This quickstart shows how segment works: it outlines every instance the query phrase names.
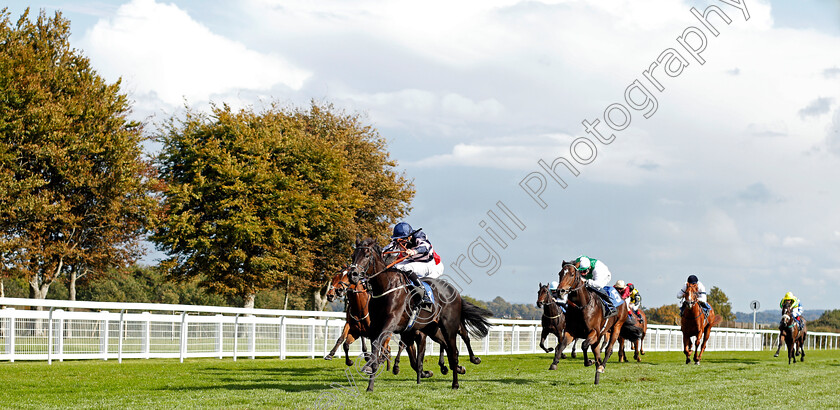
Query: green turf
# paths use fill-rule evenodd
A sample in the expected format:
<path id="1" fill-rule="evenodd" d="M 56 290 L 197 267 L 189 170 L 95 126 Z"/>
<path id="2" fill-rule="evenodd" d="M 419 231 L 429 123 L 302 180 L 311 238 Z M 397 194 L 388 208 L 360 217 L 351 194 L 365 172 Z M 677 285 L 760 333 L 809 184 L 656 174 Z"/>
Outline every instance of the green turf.
<path id="1" fill-rule="evenodd" d="M 352 408 L 645 408 L 658 407 L 687 408 L 764 408 L 769 407 L 826 408 L 840 406 L 840 350 L 808 351 L 806 362 L 788 366 L 786 357 L 772 358 L 772 352 L 707 352 L 701 365 L 686 365 L 680 352 L 648 353 L 642 363 L 616 363 L 614 354 L 598 386 L 594 386 L 594 367 L 584 368 L 580 357 L 561 361 L 557 371 L 548 371 L 551 355 L 485 356 L 481 365 L 466 364 L 467 374 L 460 377 L 461 390 L 451 391 L 451 375 L 441 376 L 433 358 L 427 356 L 426 369 L 435 371 L 435 376 L 416 386 L 413 373 L 404 357 L 401 375 L 383 374 L 377 379 L 374 393 L 365 393 L 366 380 L 354 372 L 357 388 L 353 388 L 345 374 L 343 360 L 278 359 L 188 359 L 183 363 L 168 359 L 109 361 L 79 361 L 57 362 L 50 366 L 43 362 L 0 363 L 0 407 L 7 408 L 313 408 L 326 406 Z"/>

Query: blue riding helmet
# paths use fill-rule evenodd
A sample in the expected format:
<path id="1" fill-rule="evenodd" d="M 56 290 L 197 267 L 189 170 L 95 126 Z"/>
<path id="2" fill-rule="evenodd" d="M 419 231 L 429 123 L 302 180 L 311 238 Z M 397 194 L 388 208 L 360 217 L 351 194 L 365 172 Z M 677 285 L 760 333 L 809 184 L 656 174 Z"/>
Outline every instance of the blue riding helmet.
<path id="1" fill-rule="evenodd" d="M 690 284 L 694 284 L 698 283 L 698 278 L 694 275 L 690 275 L 687 280 L 688 283 Z"/>
<path id="2" fill-rule="evenodd" d="M 393 232 L 391 239 L 404 239 L 410 236 L 412 232 L 412 228 L 409 224 L 404 222 L 400 222 L 394 227 Z"/>

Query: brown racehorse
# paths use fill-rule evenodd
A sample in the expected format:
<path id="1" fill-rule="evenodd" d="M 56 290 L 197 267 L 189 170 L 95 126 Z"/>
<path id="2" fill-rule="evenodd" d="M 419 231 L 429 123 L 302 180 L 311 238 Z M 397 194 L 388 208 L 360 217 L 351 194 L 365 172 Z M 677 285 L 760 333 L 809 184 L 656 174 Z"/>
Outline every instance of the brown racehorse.
<path id="1" fill-rule="evenodd" d="M 574 339 L 570 334 L 565 332 L 566 322 L 565 314 L 555 302 L 547 285 L 540 284 L 536 304 L 538 308 L 543 308 L 541 337 L 539 345 L 546 353 L 555 352 L 554 359 L 548 370 L 556 370 L 560 359 L 567 357 L 562 352 L 569 343 L 574 343 Z M 554 334 L 557 340 L 557 345 L 553 348 L 546 348 L 544 342 L 549 334 Z"/>
<path id="2" fill-rule="evenodd" d="M 346 296 L 346 322 L 342 332 L 331 351 L 323 359 L 332 360 L 339 346 L 343 344 L 345 355 L 345 362 L 347 366 L 352 366 L 353 362 L 349 354 L 349 346 L 357 339 L 361 339 L 363 355 L 367 358 L 367 347 L 363 339 L 371 325 L 368 310 L 370 296 L 362 284 L 350 285 L 346 269 L 333 276 L 326 295 L 328 301 L 332 302 L 337 297 Z M 390 361 L 387 361 L 386 367 L 390 369 Z"/>
<path id="3" fill-rule="evenodd" d="M 361 369 L 370 375 L 367 391 L 372 391 L 376 374 L 381 361 L 383 348 L 381 340 L 397 332 L 406 346 L 412 366 L 417 373 L 417 383 L 419 383 L 423 372 L 424 343 L 418 343 L 418 333 L 426 334 L 445 348 L 450 368 L 459 370 L 457 340 L 460 326 L 468 327 L 474 336 L 485 337 L 489 331 L 489 323 L 487 319 L 492 313 L 462 300 L 456 289 L 446 281 L 433 279 L 423 280 L 431 285 L 436 303 L 431 309 L 413 309 L 420 300 L 420 296 L 408 290 L 409 282 L 403 273 L 387 266 L 382 257 L 382 251 L 375 240 L 369 238 L 362 241 L 357 241 L 352 257 L 352 262 L 349 271 L 351 284 L 365 283 L 371 293 L 369 309 L 371 316 L 372 359 Z M 453 371 L 452 389 L 458 389 L 458 371 Z M 416 315 L 413 325 L 409 327 L 410 322 L 416 311 Z"/>
<path id="4" fill-rule="evenodd" d="M 801 353 L 800 361 L 804 361 L 805 354 L 804 349 L 804 344 L 807 332 L 806 325 L 803 321 L 801 330 L 796 323 L 795 317 L 792 312 L 791 301 L 786 299 L 783 306 L 783 315 L 780 323 L 779 328 L 787 347 L 788 353 L 789 363 L 796 363 L 796 356 Z"/>
<path id="5" fill-rule="evenodd" d="M 721 322 L 723 318 L 715 314 L 711 306 L 708 317 L 706 317 L 698 301 L 699 290 L 697 284 L 687 284 L 686 287 L 683 305 L 684 308 L 681 320 L 681 330 L 683 337 L 684 351 L 686 358 L 686 365 L 691 362 L 692 343 L 691 338 L 695 336 L 694 349 L 694 364 L 699 365 L 713 326 L 717 326 Z"/>
<path id="6" fill-rule="evenodd" d="M 626 303 L 619 306 L 616 315 L 606 318 L 604 307 L 600 296 L 585 287 L 585 282 L 572 263 L 564 261 L 559 276 L 558 294 L 562 303 L 571 302 L 580 308 L 567 308 L 566 320 L 566 332 L 577 338 L 583 338 L 582 348 L 585 359 L 583 363 L 587 366 L 591 364 L 586 357 L 587 347 L 593 353 L 597 367 L 595 375 L 595 384 L 599 383 L 601 373 L 605 372 L 605 366 L 611 354 L 621 328 L 628 316 Z M 609 332 L 609 341 L 605 355 L 602 361 L 599 347 L 601 339 Z"/>
<path id="7" fill-rule="evenodd" d="M 645 313 L 641 309 L 638 311 L 642 318 L 641 322 L 634 314 L 630 313 L 628 319 L 624 324 L 621 329 L 618 340 L 619 346 L 618 354 L 619 358 L 618 362 L 627 362 L 626 354 L 624 350 L 625 346 L 625 340 L 629 341 L 632 345 L 634 352 L 634 358 L 637 362 L 641 362 L 641 355 L 644 355 L 643 342 L 646 335 L 647 327 L 647 319 Z"/>

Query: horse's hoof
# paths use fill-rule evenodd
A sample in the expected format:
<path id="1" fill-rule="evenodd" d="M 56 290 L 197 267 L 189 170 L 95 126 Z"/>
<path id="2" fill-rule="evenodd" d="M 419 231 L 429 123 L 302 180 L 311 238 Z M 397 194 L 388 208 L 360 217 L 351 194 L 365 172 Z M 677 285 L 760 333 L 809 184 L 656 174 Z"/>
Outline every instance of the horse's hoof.
<path id="1" fill-rule="evenodd" d="M 429 378 L 433 377 L 433 372 L 431 371 L 423 371 L 421 378 Z"/>
<path id="2" fill-rule="evenodd" d="M 443 375 L 447 375 L 449 371 L 448 367 L 442 366 L 440 368 L 442 376 Z"/>
<path id="3" fill-rule="evenodd" d="M 567 356 L 565 354 L 561 354 L 561 359 L 567 359 Z"/>
<path id="4" fill-rule="evenodd" d="M 546 353 L 549 353 L 554 351 L 554 348 L 548 348 L 544 349 Z"/>
<path id="5" fill-rule="evenodd" d="M 368 355 L 365 355 L 364 357 L 366 362 L 369 362 L 370 361 L 372 357 Z"/>
<path id="6" fill-rule="evenodd" d="M 775 353 L 773 357 L 779 357 L 779 355 L 777 352 L 776 355 Z"/>
<path id="7" fill-rule="evenodd" d="M 585 367 L 588 367 L 596 363 L 595 362 L 595 361 L 591 359 L 589 360 L 588 360 L 584 363 Z"/>
<path id="8" fill-rule="evenodd" d="M 459 365 L 458 368 L 457 373 L 462 375 L 466 373 L 466 372 L 464 367 Z"/>
<path id="9" fill-rule="evenodd" d="M 551 364 L 553 365 L 550 365 L 549 370 L 552 371 L 550 370 L 555 370 L 557 369 L 557 365 L 555 364 Z"/>
<path id="10" fill-rule="evenodd" d="M 693 364 L 698 365 L 700 365 L 700 363 L 701 362 L 697 361 Z"/>
<path id="11" fill-rule="evenodd" d="M 325 356 L 324 355 L 324 360 L 332 360 L 334 356 L 329 354 Z"/>
<path id="12" fill-rule="evenodd" d="M 454 390 L 459 389 L 459 385 L 456 381 L 454 384 L 453 382 L 452 389 Z"/>
<path id="13" fill-rule="evenodd" d="M 690 364 L 691 360 L 690 362 L 690 359 L 686 359 L 685 365 L 686 364 Z"/>
<path id="14" fill-rule="evenodd" d="M 578 356 L 574 353 L 572 353 L 571 356 L 572 358 L 576 358 Z"/>
<path id="15" fill-rule="evenodd" d="M 599 366 L 598 365 L 597 372 L 600 373 L 604 373 L 605 369 L 603 365 Z"/>
<path id="16" fill-rule="evenodd" d="M 481 363 L 481 359 L 478 357 L 474 357 L 470 359 L 470 362 L 477 365 Z"/>
<path id="17" fill-rule="evenodd" d="M 348 359 L 345 362 L 346 365 L 349 366 L 353 366 L 354 362 L 352 360 Z"/>
<path id="18" fill-rule="evenodd" d="M 396 367 L 393 367 L 392 372 L 394 375 L 398 375 L 400 371 L 399 367 L 398 366 L 394 366 Z"/>

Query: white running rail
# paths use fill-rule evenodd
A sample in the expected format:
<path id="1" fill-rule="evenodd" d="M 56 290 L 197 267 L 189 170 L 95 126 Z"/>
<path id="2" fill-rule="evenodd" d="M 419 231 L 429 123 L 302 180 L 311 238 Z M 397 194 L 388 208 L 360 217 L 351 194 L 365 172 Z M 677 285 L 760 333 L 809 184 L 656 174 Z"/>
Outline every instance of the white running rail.
<path id="1" fill-rule="evenodd" d="M 121 361 L 125 358 L 156 358 L 231 357 L 278 357 L 282 359 L 292 356 L 323 357 L 334 345 L 344 326 L 345 313 L 136 303 L 89 302 L 0 298 L 0 361 L 33 360 L 62 360 L 93 359 Z M 492 319 L 489 336 L 470 342 L 476 354 L 483 355 L 542 353 L 538 345 L 541 331 L 540 321 Z M 777 348 L 778 331 L 715 328 L 706 350 L 754 351 Z M 646 351 L 682 351 L 682 336 L 678 326 L 649 325 L 644 347 Z M 837 349 L 840 338 L 838 333 L 809 332 L 806 349 Z M 352 357 L 361 353 L 360 342 L 355 342 L 351 350 Z M 438 354 L 437 344 L 429 344 L 427 354 Z M 551 335 L 545 343 L 548 348 L 557 344 Z M 467 354 L 463 342 L 459 342 L 459 352 Z M 340 346 L 335 357 L 343 357 L 343 350 Z M 393 352 L 398 346 L 397 341 L 392 341 Z"/>

